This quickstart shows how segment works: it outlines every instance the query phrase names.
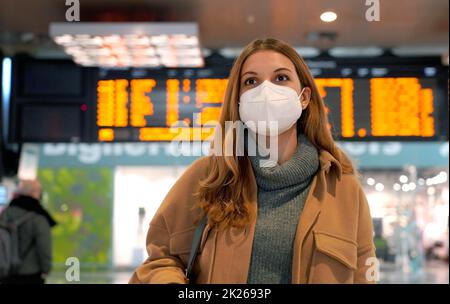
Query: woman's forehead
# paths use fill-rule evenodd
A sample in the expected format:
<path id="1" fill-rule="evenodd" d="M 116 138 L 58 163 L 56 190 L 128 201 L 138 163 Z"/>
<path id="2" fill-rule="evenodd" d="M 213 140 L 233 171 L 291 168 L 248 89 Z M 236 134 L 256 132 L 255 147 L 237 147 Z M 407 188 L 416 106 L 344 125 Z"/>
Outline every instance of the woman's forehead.
<path id="1" fill-rule="evenodd" d="M 294 65 L 289 58 L 282 54 L 277 52 L 268 50 L 269 51 L 259 51 L 249 56 L 244 63 L 241 71 L 241 75 L 245 73 L 250 71 L 258 73 L 259 72 L 271 72 L 276 70 L 280 68 L 287 68 L 294 72 L 295 68 Z"/>

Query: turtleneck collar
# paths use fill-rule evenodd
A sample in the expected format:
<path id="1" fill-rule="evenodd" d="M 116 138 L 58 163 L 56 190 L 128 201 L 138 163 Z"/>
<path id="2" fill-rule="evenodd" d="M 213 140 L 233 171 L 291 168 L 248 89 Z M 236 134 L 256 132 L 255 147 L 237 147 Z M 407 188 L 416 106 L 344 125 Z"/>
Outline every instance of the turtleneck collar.
<path id="1" fill-rule="evenodd" d="M 255 156 L 248 156 L 251 162 L 258 187 L 265 190 L 277 190 L 300 184 L 308 184 L 312 178 L 317 172 L 320 166 L 319 157 L 319 153 L 316 147 L 311 144 L 304 134 L 299 133 L 297 137 L 297 146 L 291 158 L 282 164 L 276 164 L 270 167 L 265 167 L 261 166 L 261 159 L 264 163 L 265 158 L 258 154 Z"/>

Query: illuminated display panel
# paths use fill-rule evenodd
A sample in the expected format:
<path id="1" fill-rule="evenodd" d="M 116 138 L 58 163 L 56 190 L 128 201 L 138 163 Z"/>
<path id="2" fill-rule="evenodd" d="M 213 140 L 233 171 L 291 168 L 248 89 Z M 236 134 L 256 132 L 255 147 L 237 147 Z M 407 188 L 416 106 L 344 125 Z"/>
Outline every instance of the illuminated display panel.
<path id="1" fill-rule="evenodd" d="M 169 141 L 175 139 L 192 140 L 194 134 L 196 139 L 206 140 L 214 133 L 211 122 L 218 121 L 227 83 L 227 77 L 176 77 L 117 78 L 97 81 L 97 135 L 99 141 Z M 436 139 L 440 137 L 439 130 L 437 104 L 441 103 L 445 94 L 438 90 L 439 85 L 436 78 L 428 77 L 316 77 L 315 80 L 320 94 L 324 100 L 333 136 L 339 140 L 405 140 Z M 178 128 L 171 130 L 170 126 L 178 123 Z"/>
<path id="2" fill-rule="evenodd" d="M 218 120 L 224 94 L 227 84 L 227 79 L 172 79 L 160 80 L 159 79 L 130 79 L 100 80 L 97 84 L 97 115 L 98 141 L 130 140 L 135 141 L 169 141 L 175 138 L 186 140 L 194 138 L 200 138 L 205 141 L 212 135 L 214 122 Z M 171 130 L 170 126 L 178 126 L 183 127 L 178 133 Z"/>
<path id="3" fill-rule="evenodd" d="M 116 142 L 169 141 L 173 139 L 193 139 L 208 140 L 213 132 L 212 125 L 220 116 L 222 102 L 227 85 L 227 79 L 234 60 L 211 54 L 206 60 L 205 68 L 197 69 L 180 68 L 176 69 L 108 69 L 82 68 L 67 60 L 44 60 L 23 56 L 14 56 L 12 67 L 12 83 L 10 119 L 10 142 L 24 142 L 27 127 L 21 122 L 34 120 L 35 106 L 40 105 L 43 113 L 53 107 L 52 115 L 60 120 L 63 126 L 72 130 L 66 134 L 61 133 L 51 136 L 47 129 L 29 129 L 34 135 L 26 136 L 26 141 L 39 142 Z M 330 128 L 335 139 L 347 141 L 373 140 L 448 141 L 448 66 L 442 66 L 440 57 L 400 57 L 388 55 L 375 58 L 335 58 L 328 56 L 321 56 L 306 60 L 321 96 L 324 100 Z M 64 129 L 54 127 L 49 129 L 52 133 Z M 180 126 L 174 130 L 169 127 L 176 123 Z M 76 126 L 71 126 L 72 120 L 77 120 Z"/>

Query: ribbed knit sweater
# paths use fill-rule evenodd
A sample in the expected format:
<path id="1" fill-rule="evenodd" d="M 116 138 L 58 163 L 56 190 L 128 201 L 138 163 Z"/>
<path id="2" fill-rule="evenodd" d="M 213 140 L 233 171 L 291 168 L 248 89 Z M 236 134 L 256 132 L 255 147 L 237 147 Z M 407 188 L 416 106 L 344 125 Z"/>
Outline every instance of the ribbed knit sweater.
<path id="1" fill-rule="evenodd" d="M 248 276 L 248 283 L 253 284 L 285 284 L 291 282 L 291 271 L 292 267 L 293 247 L 299 217 L 304 205 L 313 179 L 319 168 L 319 155 L 318 151 L 303 134 L 299 134 L 297 147 L 292 157 L 281 165 L 277 164 L 269 168 L 260 166 L 261 155 L 249 156 L 255 176 L 258 190 L 257 195 L 258 212 L 252 250 L 251 261 Z"/>

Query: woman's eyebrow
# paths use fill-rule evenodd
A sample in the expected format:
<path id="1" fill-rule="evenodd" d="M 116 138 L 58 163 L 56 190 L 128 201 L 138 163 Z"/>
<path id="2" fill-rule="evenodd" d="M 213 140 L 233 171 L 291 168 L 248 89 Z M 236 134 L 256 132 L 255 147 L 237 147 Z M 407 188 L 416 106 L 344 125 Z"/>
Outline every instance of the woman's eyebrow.
<path id="1" fill-rule="evenodd" d="M 293 72 L 289 69 L 284 67 L 280 67 L 282 68 L 279 68 L 273 71 L 275 72 L 282 71 L 280 70 L 285 70 L 291 72 Z"/>
<path id="2" fill-rule="evenodd" d="M 291 72 L 293 72 L 290 69 L 284 67 L 278 68 L 273 71 L 276 72 L 284 70 Z M 246 74 L 250 74 L 257 75 L 257 73 L 253 71 L 248 71 L 244 73 L 240 76 L 242 77 L 246 75 Z"/>
<path id="3" fill-rule="evenodd" d="M 240 76 L 242 77 L 247 74 L 250 74 L 257 75 L 257 73 L 252 71 L 248 71 L 244 73 Z"/>

